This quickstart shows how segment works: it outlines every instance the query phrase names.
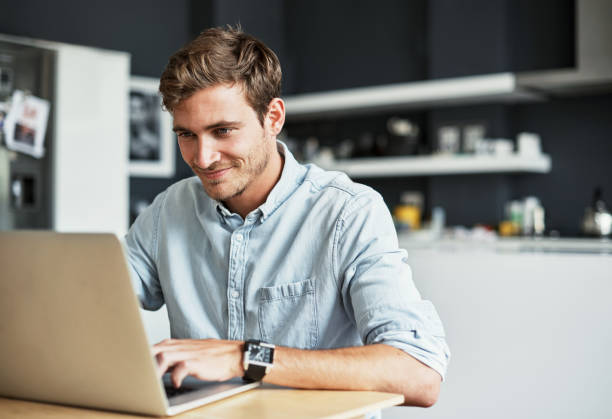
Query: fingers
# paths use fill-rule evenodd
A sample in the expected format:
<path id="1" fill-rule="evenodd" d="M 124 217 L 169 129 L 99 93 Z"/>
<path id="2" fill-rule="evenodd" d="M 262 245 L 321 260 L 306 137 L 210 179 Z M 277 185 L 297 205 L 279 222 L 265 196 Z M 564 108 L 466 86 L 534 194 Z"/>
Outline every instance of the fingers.
<path id="1" fill-rule="evenodd" d="M 176 367 L 178 363 L 194 358 L 196 355 L 190 351 L 173 351 L 163 350 L 155 355 L 159 369 L 158 370 L 160 377 L 167 371 L 171 368 Z"/>
<path id="2" fill-rule="evenodd" d="M 161 352 L 166 349 L 174 343 L 175 342 L 171 339 L 165 339 L 152 346 L 151 349 L 153 356 L 157 355 Z"/>
<path id="3" fill-rule="evenodd" d="M 174 386 L 176 388 L 180 387 L 183 381 L 188 374 L 189 376 L 191 372 L 191 367 L 192 361 L 188 360 L 184 360 L 177 363 L 174 368 L 171 374 L 171 378 Z"/>
<path id="4" fill-rule="evenodd" d="M 168 339 L 154 345 L 151 350 L 157 362 L 160 377 L 171 368 L 173 385 L 179 386 L 187 375 L 192 375 L 202 380 L 217 381 L 225 380 L 242 374 L 242 341 L 226 341 L 215 339 L 194 340 L 190 339 Z"/>

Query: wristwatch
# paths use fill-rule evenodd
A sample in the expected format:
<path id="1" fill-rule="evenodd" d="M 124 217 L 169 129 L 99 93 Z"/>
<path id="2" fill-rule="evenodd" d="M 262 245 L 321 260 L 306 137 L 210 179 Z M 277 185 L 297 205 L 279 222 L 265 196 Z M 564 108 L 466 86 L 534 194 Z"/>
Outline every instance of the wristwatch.
<path id="1" fill-rule="evenodd" d="M 244 346 L 243 365 L 245 372 L 243 380 L 251 382 L 261 380 L 269 371 L 273 365 L 273 361 L 275 345 L 258 341 L 259 340 L 246 340 Z"/>

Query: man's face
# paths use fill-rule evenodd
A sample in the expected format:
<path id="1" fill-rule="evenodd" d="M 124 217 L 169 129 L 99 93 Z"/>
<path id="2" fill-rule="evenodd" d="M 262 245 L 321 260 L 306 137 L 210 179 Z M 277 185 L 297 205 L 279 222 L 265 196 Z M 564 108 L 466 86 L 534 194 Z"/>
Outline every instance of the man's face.
<path id="1" fill-rule="evenodd" d="M 183 159 L 199 178 L 207 194 L 215 200 L 223 201 L 239 196 L 257 180 L 267 167 L 271 154 L 276 149 L 274 135 L 261 125 L 254 110 L 246 101 L 241 86 L 218 85 L 200 90 L 177 105 L 173 111 L 174 127 Z"/>

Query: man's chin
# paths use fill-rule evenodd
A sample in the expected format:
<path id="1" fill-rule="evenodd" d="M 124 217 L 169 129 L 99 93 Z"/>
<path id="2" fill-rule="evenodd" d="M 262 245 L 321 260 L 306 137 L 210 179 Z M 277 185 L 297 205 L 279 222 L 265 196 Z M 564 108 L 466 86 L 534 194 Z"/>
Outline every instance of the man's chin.
<path id="1" fill-rule="evenodd" d="M 204 187 L 205 193 L 212 199 L 217 201 L 224 202 L 230 199 L 238 196 L 242 194 L 245 190 L 245 188 L 236 188 L 229 190 L 225 188 L 221 188 L 213 186 L 208 185 Z"/>
<path id="2" fill-rule="evenodd" d="M 204 183 L 202 180 L 203 187 L 206 194 L 211 198 L 218 201 L 223 201 L 230 198 L 236 194 L 227 188 L 224 182 L 212 183 L 208 182 Z"/>

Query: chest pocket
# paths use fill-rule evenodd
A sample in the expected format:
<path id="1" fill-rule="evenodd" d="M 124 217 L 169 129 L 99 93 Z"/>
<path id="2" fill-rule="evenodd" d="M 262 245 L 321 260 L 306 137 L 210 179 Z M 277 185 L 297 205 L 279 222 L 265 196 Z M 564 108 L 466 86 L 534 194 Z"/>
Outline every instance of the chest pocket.
<path id="1" fill-rule="evenodd" d="M 263 287 L 258 290 L 259 303 L 258 320 L 262 340 L 277 345 L 303 349 L 311 349 L 316 347 L 318 339 L 318 329 L 315 284 L 313 278 L 299 282 L 279 285 L 272 287 Z"/>

